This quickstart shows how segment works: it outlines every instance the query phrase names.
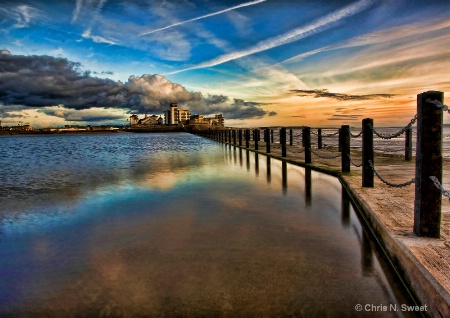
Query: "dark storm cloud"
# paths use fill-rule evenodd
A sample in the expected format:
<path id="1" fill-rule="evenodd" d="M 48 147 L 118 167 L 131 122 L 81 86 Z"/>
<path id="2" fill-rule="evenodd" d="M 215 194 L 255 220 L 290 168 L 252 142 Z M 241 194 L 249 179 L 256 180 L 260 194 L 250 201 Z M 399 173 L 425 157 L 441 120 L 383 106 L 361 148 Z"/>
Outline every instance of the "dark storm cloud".
<path id="1" fill-rule="evenodd" d="M 100 111 L 93 112 L 80 111 L 73 109 L 68 109 L 61 107 L 55 107 L 51 108 L 47 108 L 38 110 L 38 111 L 47 115 L 56 117 L 63 118 L 67 121 L 72 121 L 77 122 L 81 121 L 86 122 L 100 122 L 109 121 L 124 120 L 124 116 L 120 115 L 106 114 Z"/>
<path id="2" fill-rule="evenodd" d="M 274 116 L 278 115 L 277 114 L 277 112 L 272 111 L 268 113 L 268 115 L 269 117 Z"/>
<path id="3" fill-rule="evenodd" d="M 260 107 L 262 103 L 248 102 L 236 99 L 230 104 L 229 97 L 222 95 L 209 95 L 205 96 L 200 92 L 189 92 L 182 85 L 170 82 L 165 76 L 145 74 L 141 76 L 130 76 L 126 83 L 91 76 L 91 71 L 82 71 L 81 64 L 64 59 L 47 56 L 26 56 L 12 55 L 6 50 L 1 50 L 0 59 L 0 103 L 7 105 L 21 105 L 35 107 L 62 106 L 66 109 L 81 110 L 97 107 L 106 108 L 122 108 L 134 113 L 145 113 L 151 111 L 162 111 L 167 109 L 170 103 L 175 102 L 182 108 L 190 109 L 192 113 L 201 113 L 206 114 L 223 113 L 226 118 L 240 119 L 251 118 L 259 118 L 267 114 Z M 52 115 L 50 111 L 45 109 L 44 113 Z M 109 74 L 113 72 L 107 71 L 99 74 Z M 62 113 L 58 110 L 58 114 Z"/>
<path id="4" fill-rule="evenodd" d="M 311 96 L 315 98 L 330 98 L 342 101 L 355 100 L 368 100 L 384 98 L 391 98 L 395 95 L 389 94 L 376 94 L 360 95 L 356 95 L 337 93 L 332 93 L 325 89 L 319 89 L 315 90 L 289 90 L 294 93 L 298 96 L 303 97 Z"/>

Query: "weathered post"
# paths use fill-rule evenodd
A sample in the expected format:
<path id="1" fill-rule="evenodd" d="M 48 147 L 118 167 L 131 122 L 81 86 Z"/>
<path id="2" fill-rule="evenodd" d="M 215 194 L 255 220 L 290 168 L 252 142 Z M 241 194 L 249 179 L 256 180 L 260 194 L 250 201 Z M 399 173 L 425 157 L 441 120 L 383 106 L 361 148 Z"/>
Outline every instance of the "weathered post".
<path id="1" fill-rule="evenodd" d="M 442 148 L 443 110 L 439 108 L 431 102 L 436 100 L 443 103 L 444 97 L 443 92 L 435 91 L 429 91 L 417 95 L 417 135 L 416 158 L 415 200 L 414 219 L 414 231 L 417 235 L 438 238 L 440 237 L 441 205 L 442 196 L 441 189 L 438 189 L 430 178 L 434 176 L 442 185 Z"/>
<path id="2" fill-rule="evenodd" d="M 412 161 L 412 127 L 408 127 L 405 132 L 405 161 Z"/>
<path id="3" fill-rule="evenodd" d="M 342 151 L 342 137 L 341 128 L 339 128 L 338 131 L 338 151 Z"/>
<path id="4" fill-rule="evenodd" d="M 362 120 L 362 137 L 363 141 L 362 164 L 362 187 L 374 187 L 374 170 L 370 167 L 369 160 L 374 164 L 373 143 L 373 132 L 371 127 L 373 127 L 373 119 L 367 118 Z"/>
<path id="5" fill-rule="evenodd" d="M 265 131 L 266 147 L 266 153 L 270 153 L 270 130 L 267 128 Z"/>
<path id="6" fill-rule="evenodd" d="M 293 143 L 293 129 L 290 129 L 289 132 L 290 139 L 289 140 L 289 145 L 291 145 L 292 147 Z"/>
<path id="7" fill-rule="evenodd" d="M 272 128 L 270 131 L 270 139 L 271 143 L 274 143 L 274 133 Z"/>
<path id="8" fill-rule="evenodd" d="M 233 137 L 233 143 L 235 147 L 236 144 L 236 130 L 233 129 L 232 133 Z"/>
<path id="9" fill-rule="evenodd" d="M 310 127 L 304 127 L 303 130 L 303 138 L 305 150 L 304 149 L 305 157 L 305 163 L 311 163 L 311 146 L 310 131 Z"/>
<path id="10" fill-rule="evenodd" d="M 254 132 L 254 149 L 257 150 L 259 149 L 259 143 L 258 145 L 259 139 L 259 129 L 255 129 Z"/>
<path id="11" fill-rule="evenodd" d="M 241 148 L 242 144 L 242 130 L 240 129 L 239 128 L 238 133 L 239 145 Z"/>
<path id="12" fill-rule="evenodd" d="M 318 149 L 322 149 L 322 129 L 320 128 L 318 128 Z"/>
<path id="13" fill-rule="evenodd" d="M 350 129 L 349 125 L 342 125 L 340 130 L 341 134 L 341 158 L 342 172 L 350 172 Z"/>
<path id="14" fill-rule="evenodd" d="M 282 157 L 286 157 L 286 127 L 285 129 L 284 127 L 280 129 L 280 137 L 281 151 Z"/>
<path id="15" fill-rule="evenodd" d="M 245 132 L 246 147 L 247 149 L 249 148 L 250 134 L 250 130 L 248 129 L 246 129 Z"/>

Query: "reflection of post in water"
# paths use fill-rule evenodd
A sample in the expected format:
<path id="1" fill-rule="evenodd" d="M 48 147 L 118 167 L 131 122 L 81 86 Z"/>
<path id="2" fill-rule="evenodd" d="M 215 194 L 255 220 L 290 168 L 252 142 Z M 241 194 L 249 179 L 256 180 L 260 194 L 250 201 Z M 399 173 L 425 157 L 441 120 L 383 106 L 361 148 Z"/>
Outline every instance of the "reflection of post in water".
<path id="1" fill-rule="evenodd" d="M 235 147 L 233 147 L 233 161 L 235 165 L 237 161 L 237 156 L 236 151 L 237 153 L 237 148 Z"/>
<path id="2" fill-rule="evenodd" d="M 347 226 L 349 226 L 350 222 L 350 199 L 348 194 L 346 190 L 343 186 L 341 186 L 342 192 L 342 198 L 341 203 L 342 215 L 341 217 L 342 225 Z"/>
<path id="3" fill-rule="evenodd" d="M 311 206 L 311 204 L 312 198 L 311 200 L 312 194 L 311 196 L 312 188 L 311 190 L 312 186 L 311 169 L 307 168 L 305 168 L 305 202 L 307 206 Z"/>
<path id="4" fill-rule="evenodd" d="M 246 165 L 247 171 L 250 171 L 250 157 L 249 150 L 246 150 Z"/>
<path id="5" fill-rule="evenodd" d="M 271 181 L 271 158 L 269 157 L 267 157 L 267 182 L 270 183 Z"/>
<path id="6" fill-rule="evenodd" d="M 365 230 L 363 230 L 362 233 L 362 256 L 361 261 L 362 267 L 362 271 L 365 276 L 370 275 L 373 271 L 372 249 L 370 242 L 370 240 Z"/>
<path id="7" fill-rule="evenodd" d="M 259 154 L 257 153 L 255 153 L 255 173 L 257 177 L 259 174 Z"/>
<path id="8" fill-rule="evenodd" d="M 242 150 L 243 149 L 239 148 L 239 161 L 241 168 L 243 164 Z"/>
<path id="9" fill-rule="evenodd" d="M 287 192 L 287 164 L 284 160 L 282 163 L 282 190 L 283 194 L 286 194 Z"/>

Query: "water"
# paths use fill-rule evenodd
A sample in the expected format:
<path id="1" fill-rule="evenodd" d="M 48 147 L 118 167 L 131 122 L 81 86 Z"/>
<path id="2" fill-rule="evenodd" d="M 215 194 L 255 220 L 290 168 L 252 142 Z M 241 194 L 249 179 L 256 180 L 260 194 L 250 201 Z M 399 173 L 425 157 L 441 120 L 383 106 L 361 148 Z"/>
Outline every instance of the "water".
<path id="1" fill-rule="evenodd" d="M 148 314 L 198 316 L 224 315 L 241 316 L 358 316 L 355 305 L 393 306 L 412 303 L 407 293 L 389 267 L 388 263 L 359 220 L 339 182 L 335 178 L 188 134 L 166 134 L 59 135 L 2 137 L 0 195 L 0 314 L 43 314 L 49 316 L 87 315 L 96 316 L 106 315 L 127 316 Z M 398 318 L 409 313 L 389 311 L 381 314 Z M 379 311 L 362 311 L 359 316 L 381 316 Z"/>

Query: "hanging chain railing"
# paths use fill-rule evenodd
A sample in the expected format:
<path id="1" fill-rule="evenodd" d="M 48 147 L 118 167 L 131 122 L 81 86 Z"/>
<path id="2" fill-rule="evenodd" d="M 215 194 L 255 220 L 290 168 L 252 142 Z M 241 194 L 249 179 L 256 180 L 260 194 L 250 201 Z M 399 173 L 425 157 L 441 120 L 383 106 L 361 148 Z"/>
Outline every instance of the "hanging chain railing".
<path id="1" fill-rule="evenodd" d="M 407 186 L 413 184 L 411 183 L 415 183 L 415 178 L 412 179 L 412 180 L 399 184 L 395 184 L 387 181 L 379 175 L 379 174 L 374 167 L 372 161 L 370 160 L 368 160 L 369 165 L 377 177 L 384 183 L 389 186 L 398 188 Z"/>
<path id="2" fill-rule="evenodd" d="M 368 125 L 375 135 L 383 139 L 392 139 L 397 137 L 401 135 L 415 123 L 417 119 L 417 114 L 416 114 L 407 125 L 398 132 L 394 134 L 389 135 L 387 134 L 382 134 L 376 131 L 374 127 L 372 125 L 368 124 Z"/>
<path id="3" fill-rule="evenodd" d="M 290 147 L 286 147 L 287 150 L 292 153 L 303 153 L 305 149 L 305 148 L 302 149 L 298 151 L 294 151 L 289 148 Z"/>
<path id="4" fill-rule="evenodd" d="M 358 165 L 359 164 L 357 164 L 352 160 L 351 156 L 347 154 L 348 157 L 351 163 L 356 167 L 362 167 L 362 163 Z"/>
<path id="5" fill-rule="evenodd" d="M 376 151 L 391 152 L 395 152 L 404 151 L 404 148 L 394 149 L 377 148 L 376 148 L 374 147 L 373 149 Z"/>
<path id="6" fill-rule="evenodd" d="M 339 134 L 339 131 L 336 132 L 331 134 L 323 135 L 321 136 L 325 138 L 326 138 L 335 136 Z"/>
<path id="7" fill-rule="evenodd" d="M 320 158 L 327 159 L 334 159 L 339 157 L 340 155 L 341 157 L 341 153 L 337 154 L 339 155 L 329 156 L 324 156 L 317 153 L 310 148 L 311 153 L 312 153 L 318 157 Z"/>
<path id="8" fill-rule="evenodd" d="M 444 189 L 442 185 L 440 183 L 437 177 L 433 176 L 428 177 L 433 181 L 434 185 L 441 191 L 442 195 L 448 198 L 450 202 L 450 192 Z"/>
<path id="9" fill-rule="evenodd" d="M 350 131 L 350 136 L 353 138 L 357 138 L 361 136 L 362 135 L 362 131 L 359 132 L 359 133 L 355 135 L 356 134 L 352 134 Z"/>
<path id="10" fill-rule="evenodd" d="M 447 111 L 450 115 L 450 110 L 448 106 L 444 104 L 443 105 L 440 101 L 436 100 L 427 99 L 426 101 L 433 104 L 440 109 L 443 109 L 443 111 Z"/>

